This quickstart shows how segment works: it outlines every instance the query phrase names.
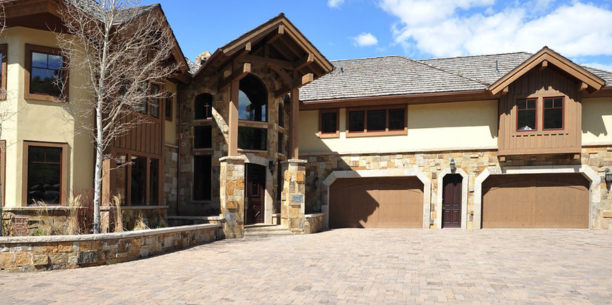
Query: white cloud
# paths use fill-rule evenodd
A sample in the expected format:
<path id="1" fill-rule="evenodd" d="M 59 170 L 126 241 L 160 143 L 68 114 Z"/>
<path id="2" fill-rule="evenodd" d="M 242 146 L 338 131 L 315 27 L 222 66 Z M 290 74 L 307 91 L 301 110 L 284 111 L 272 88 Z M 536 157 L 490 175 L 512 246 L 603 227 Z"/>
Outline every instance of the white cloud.
<path id="1" fill-rule="evenodd" d="M 363 33 L 351 39 L 355 40 L 354 41 L 354 44 L 360 47 L 374 46 L 378 44 L 378 42 L 377 38 L 370 33 Z"/>
<path id="2" fill-rule="evenodd" d="M 343 5 L 344 0 L 328 0 L 328 6 L 334 8 L 339 8 L 342 3 Z"/>
<path id="3" fill-rule="evenodd" d="M 588 63 L 582 64 L 582 65 L 591 67 L 599 69 L 609 71 L 607 72 L 612 72 L 612 64 L 603 64 L 592 62 L 593 63 Z"/>
<path id="4" fill-rule="evenodd" d="M 538 0 L 522 4 L 515 4 L 497 12 L 492 10 L 493 0 L 459 0 L 450 5 L 445 0 L 380 0 L 380 7 L 390 14 L 399 18 L 401 27 L 394 26 L 395 41 L 403 46 L 407 53 L 419 52 L 431 54 L 435 56 L 450 56 L 521 51 L 535 52 L 546 45 L 568 57 L 598 55 L 612 55 L 612 11 L 590 4 L 585 4 L 576 1 L 568 5 L 560 5 L 552 8 L 547 15 L 531 16 L 534 7 L 544 9 L 552 5 L 554 1 Z M 486 15 L 477 11 L 487 11 Z"/>

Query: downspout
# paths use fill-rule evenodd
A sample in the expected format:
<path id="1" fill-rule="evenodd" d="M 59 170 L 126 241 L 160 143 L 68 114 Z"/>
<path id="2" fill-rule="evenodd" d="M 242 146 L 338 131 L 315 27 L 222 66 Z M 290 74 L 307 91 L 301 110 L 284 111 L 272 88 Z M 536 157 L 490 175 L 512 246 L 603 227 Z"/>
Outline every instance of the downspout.
<path id="1" fill-rule="evenodd" d="M 177 135 L 178 145 L 177 152 L 178 156 L 177 161 L 177 183 L 176 206 L 176 215 L 180 217 L 180 188 L 181 182 L 180 178 L 181 170 L 180 172 L 181 153 L 180 155 L 181 149 L 181 144 L 182 136 L 181 127 L 182 129 L 181 120 L 180 94 L 181 91 L 182 83 L 178 83 L 177 86 L 177 97 L 176 106 L 178 118 Z"/>

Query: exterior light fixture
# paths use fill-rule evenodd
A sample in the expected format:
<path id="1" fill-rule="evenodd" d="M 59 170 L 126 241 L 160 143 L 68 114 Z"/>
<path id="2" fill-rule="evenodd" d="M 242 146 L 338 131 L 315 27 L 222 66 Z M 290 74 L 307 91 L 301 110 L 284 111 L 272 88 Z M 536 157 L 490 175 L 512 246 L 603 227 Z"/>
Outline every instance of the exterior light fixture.
<path id="1" fill-rule="evenodd" d="M 268 168 L 269 168 L 271 174 L 273 174 L 275 169 L 275 162 L 273 160 L 269 160 Z"/>
<path id="2" fill-rule="evenodd" d="M 605 170 L 605 179 L 606 183 L 612 183 L 612 173 L 609 168 Z"/>
<path id="3" fill-rule="evenodd" d="M 450 160 L 450 169 L 452 173 L 453 171 L 453 174 L 456 170 L 456 164 L 454 159 L 452 157 Z"/>

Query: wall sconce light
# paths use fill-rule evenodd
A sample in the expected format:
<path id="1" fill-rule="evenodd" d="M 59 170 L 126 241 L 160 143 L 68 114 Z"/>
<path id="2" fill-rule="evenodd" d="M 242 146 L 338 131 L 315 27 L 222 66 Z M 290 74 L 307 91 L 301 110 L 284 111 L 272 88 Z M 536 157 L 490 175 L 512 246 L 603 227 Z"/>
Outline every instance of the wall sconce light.
<path id="1" fill-rule="evenodd" d="M 274 174 L 275 166 L 275 162 L 273 160 L 269 160 L 268 168 L 269 168 L 271 174 Z"/>
<path id="2" fill-rule="evenodd" d="M 314 189 L 317 189 L 319 180 L 318 176 L 317 178 L 316 176 L 313 180 L 313 185 Z"/>
<path id="3" fill-rule="evenodd" d="M 610 184 L 611 182 L 612 184 L 612 173 L 609 168 L 605 170 L 605 179 L 606 183 Z"/>
<path id="4" fill-rule="evenodd" d="M 452 173 L 453 171 L 453 174 L 456 170 L 456 164 L 454 159 L 452 157 L 450 160 L 450 169 Z"/>

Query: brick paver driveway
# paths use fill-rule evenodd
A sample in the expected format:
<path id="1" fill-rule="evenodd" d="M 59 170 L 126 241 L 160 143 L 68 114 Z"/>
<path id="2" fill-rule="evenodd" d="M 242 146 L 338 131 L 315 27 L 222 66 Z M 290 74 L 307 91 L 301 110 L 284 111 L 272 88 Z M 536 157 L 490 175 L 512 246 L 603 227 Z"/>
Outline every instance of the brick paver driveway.
<path id="1" fill-rule="evenodd" d="M 82 269 L 25 274 L 0 274 L 0 303 L 47 304 L 51 303 L 120 304 L 158 303 L 163 304 L 358 304 L 463 303 L 610 304 L 612 300 L 612 232 L 579 230 L 486 230 L 476 231 L 454 230 L 404 230 L 400 229 L 354 230 L 347 229 L 330 231 L 312 235 L 222 241 L 148 259 L 116 265 Z"/>

